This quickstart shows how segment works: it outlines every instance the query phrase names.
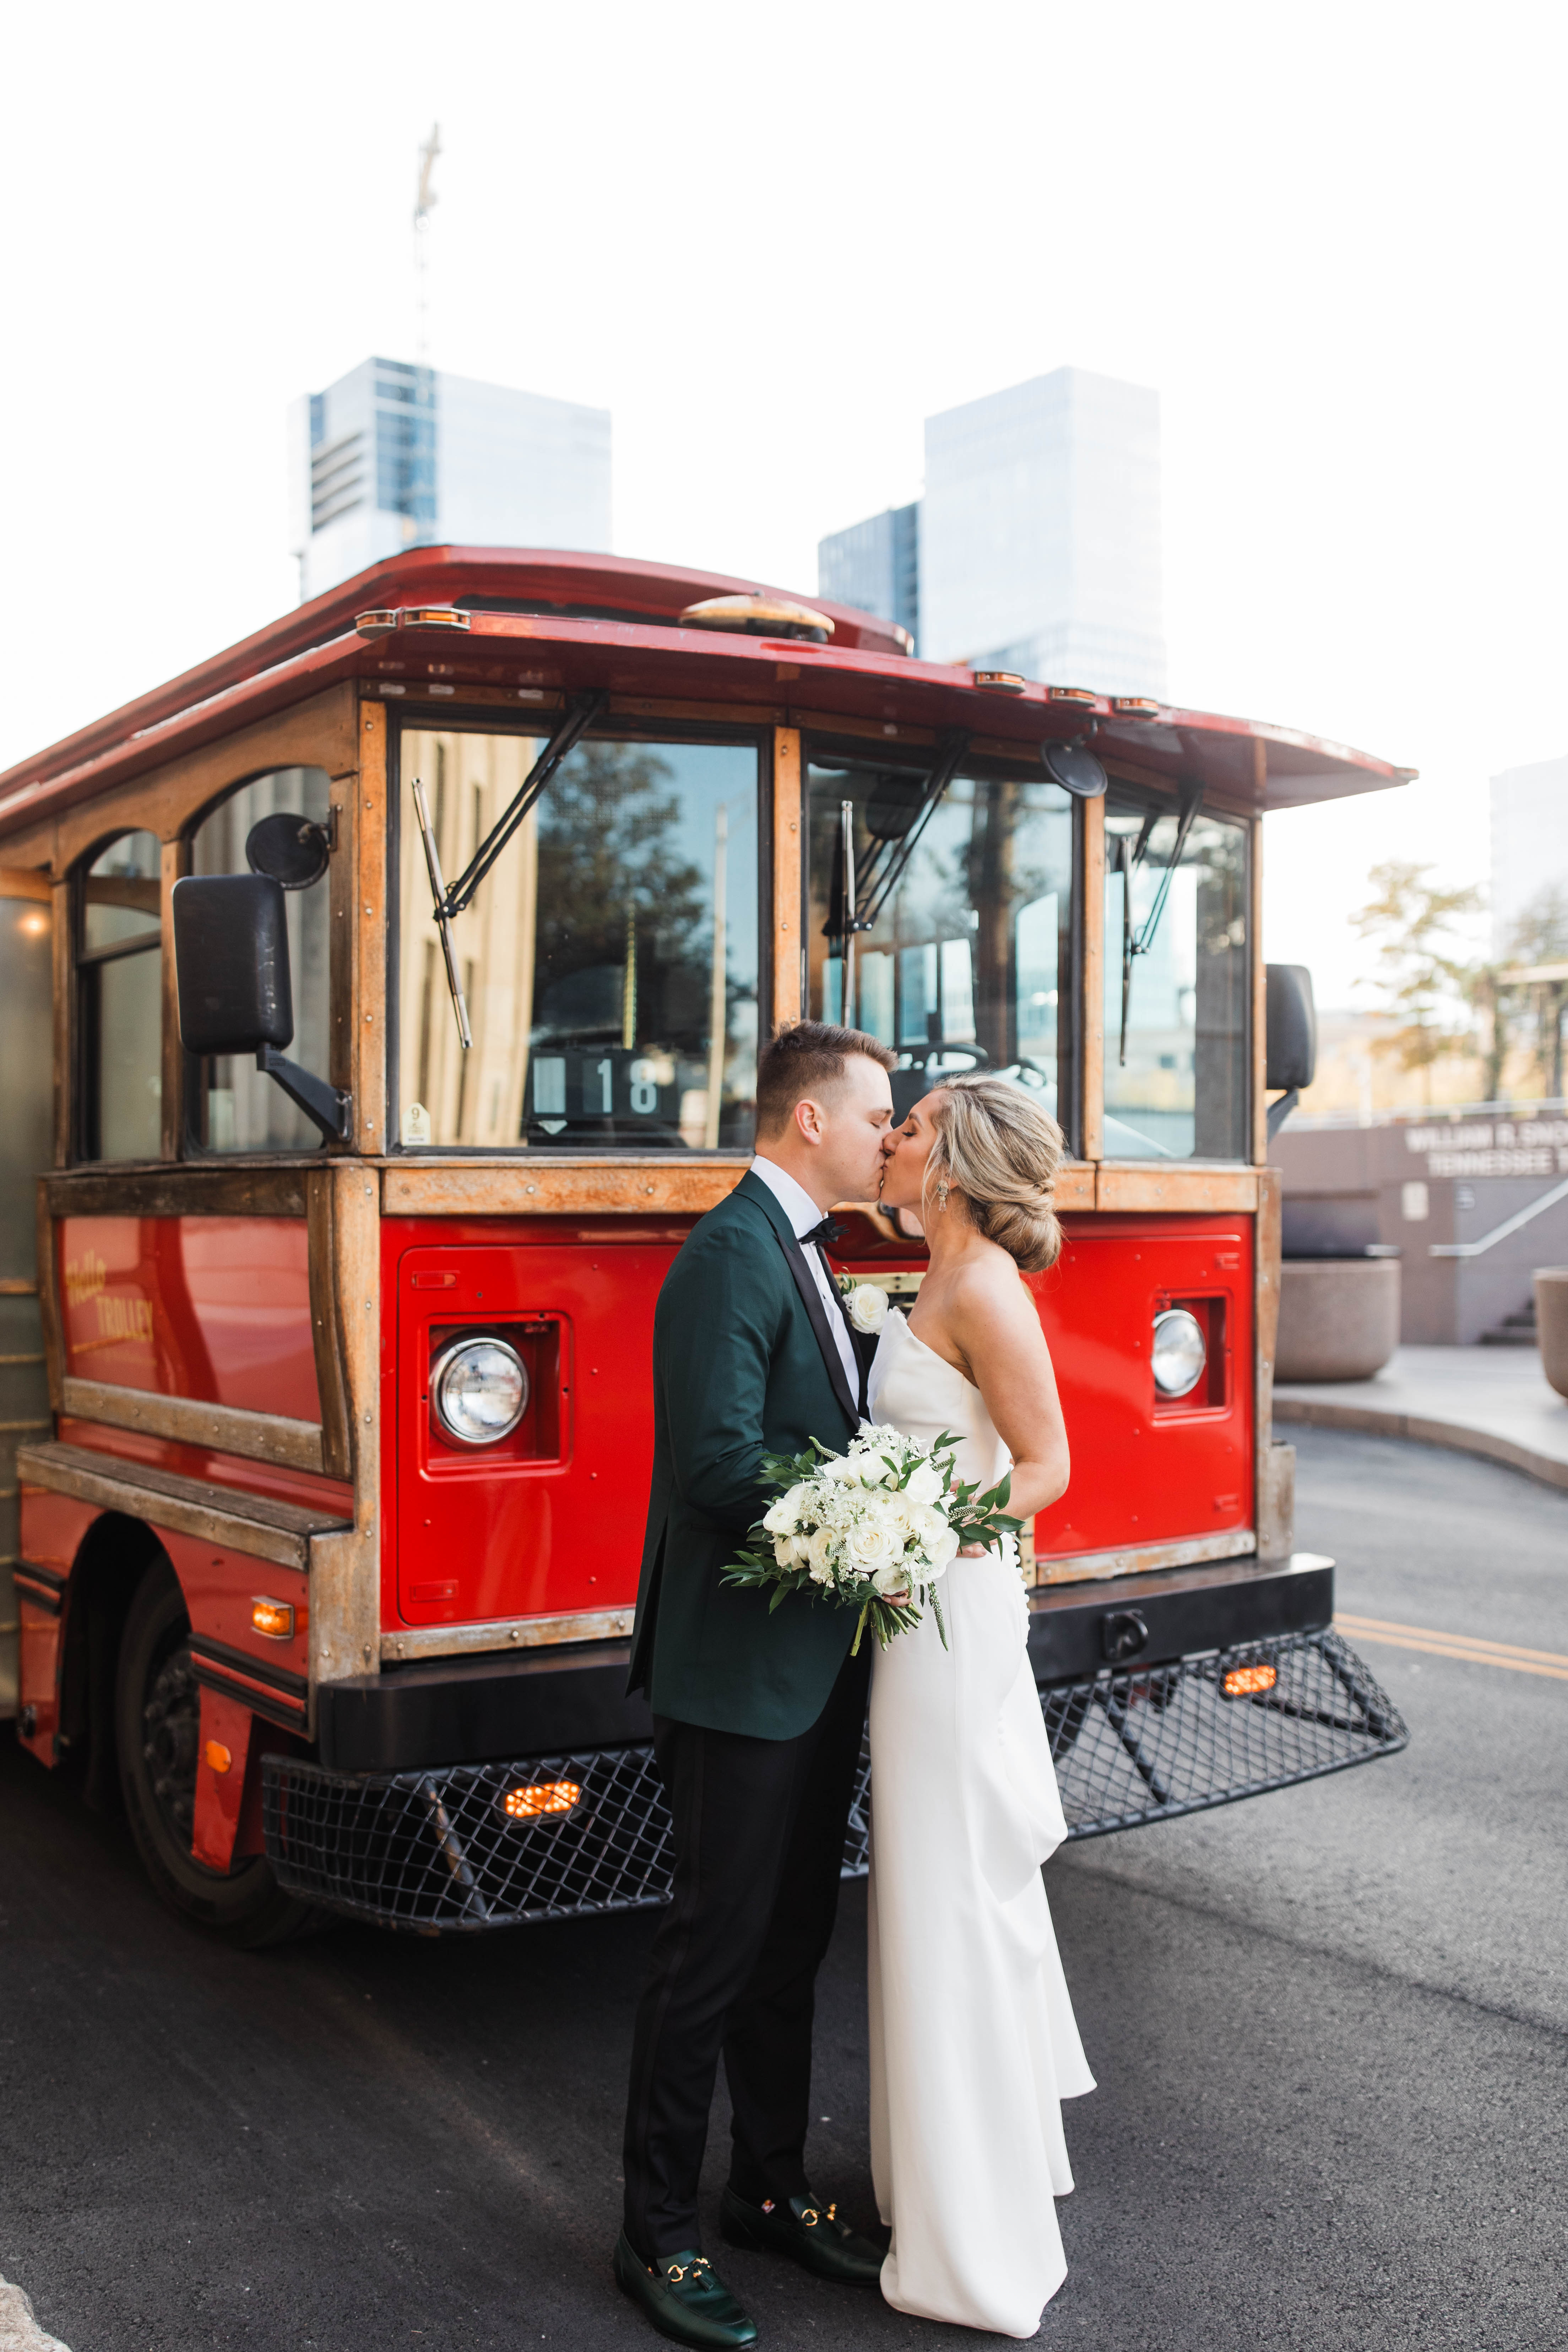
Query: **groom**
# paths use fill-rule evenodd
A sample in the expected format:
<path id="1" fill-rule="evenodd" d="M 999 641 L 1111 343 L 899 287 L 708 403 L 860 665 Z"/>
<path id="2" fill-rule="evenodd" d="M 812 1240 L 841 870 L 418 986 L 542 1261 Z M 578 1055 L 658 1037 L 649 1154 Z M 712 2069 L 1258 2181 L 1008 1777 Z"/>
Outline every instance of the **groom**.
<path id="1" fill-rule="evenodd" d="M 869 1646 L 849 1658 L 855 1612 L 794 1597 L 770 1615 L 765 1594 L 722 1585 L 721 1573 L 772 1497 L 759 1482 L 763 1454 L 847 1446 L 864 1408 L 865 1367 L 821 1251 L 836 1201 L 873 1199 L 891 1112 L 891 1052 L 856 1030 L 801 1021 L 763 1048 L 757 1077 L 757 1157 L 735 1191 L 696 1225 L 669 1271 L 658 1299 L 654 1339 L 655 1457 L 628 1687 L 648 1691 L 657 1757 L 673 1821 L 674 1898 L 657 1932 L 635 2032 L 625 2143 L 625 2226 L 614 2255 L 616 2281 L 661 2333 L 690 2347 L 744 2347 L 757 2330 L 702 2254 L 696 2201 L 718 2060 L 722 2051 L 733 2113 L 733 2148 L 721 2216 L 731 2242 L 775 2252 L 837 2283 L 876 2284 L 882 2253 L 814 2200 L 804 2171 L 815 1979 L 834 1927 L 842 1847 L 867 1706 Z"/>

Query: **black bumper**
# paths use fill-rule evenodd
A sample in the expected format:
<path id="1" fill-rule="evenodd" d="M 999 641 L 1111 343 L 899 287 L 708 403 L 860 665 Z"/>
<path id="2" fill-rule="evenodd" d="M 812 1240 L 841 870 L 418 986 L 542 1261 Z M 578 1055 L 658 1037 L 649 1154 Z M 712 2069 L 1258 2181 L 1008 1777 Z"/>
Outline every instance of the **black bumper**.
<path id="1" fill-rule="evenodd" d="M 266 1849 L 282 1885 L 309 1901 L 391 1927 L 462 1931 L 663 1903 L 670 1892 L 669 1830 L 642 1701 L 626 1699 L 624 1643 L 571 1653 L 442 1662 L 321 1691 L 322 1762 L 273 1754 L 262 1759 Z M 1090 1837 L 1233 1801 L 1398 1752 L 1408 1738 L 1402 1720 L 1368 1671 L 1331 1629 L 1332 1563 L 1302 1555 L 1289 1564 L 1226 1563 L 1035 1593 L 1029 1643 L 1070 1838 Z M 846 1875 L 865 1871 L 868 1832 L 868 1759 L 864 1755 L 842 1860 Z M 513 1809 L 549 1790 L 562 1796 L 558 1810 Z"/>

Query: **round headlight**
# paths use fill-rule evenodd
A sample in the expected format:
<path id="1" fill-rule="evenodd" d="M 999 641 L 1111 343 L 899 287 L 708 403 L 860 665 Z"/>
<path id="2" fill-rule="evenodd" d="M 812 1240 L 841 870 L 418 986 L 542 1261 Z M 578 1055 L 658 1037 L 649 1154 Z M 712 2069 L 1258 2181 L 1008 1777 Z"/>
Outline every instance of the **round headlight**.
<path id="1" fill-rule="evenodd" d="M 1206 1347 L 1204 1333 L 1196 1318 L 1185 1309 L 1174 1308 L 1162 1312 L 1154 1318 L 1152 1357 L 1152 1372 L 1157 1390 L 1163 1397 L 1176 1398 L 1187 1394 L 1200 1380 L 1206 1366 Z"/>
<path id="2" fill-rule="evenodd" d="M 513 1348 L 494 1337 L 458 1340 L 443 1350 L 432 1369 L 430 1395 L 435 1414 L 443 1433 L 456 1444 L 477 1446 L 500 1442 L 518 1425 L 529 1403 L 529 1382 L 526 1369 Z"/>

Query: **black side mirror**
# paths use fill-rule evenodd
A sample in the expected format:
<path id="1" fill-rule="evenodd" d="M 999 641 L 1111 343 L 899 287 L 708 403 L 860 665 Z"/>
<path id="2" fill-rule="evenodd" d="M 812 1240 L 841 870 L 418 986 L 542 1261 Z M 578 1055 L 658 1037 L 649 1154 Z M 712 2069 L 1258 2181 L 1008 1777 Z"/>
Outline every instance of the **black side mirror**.
<path id="1" fill-rule="evenodd" d="M 350 1097 L 281 1055 L 293 1035 L 290 974 L 283 887 L 269 876 L 247 875 L 183 878 L 173 887 L 172 908 L 179 1032 L 184 1048 L 199 1056 L 255 1054 L 258 1063 L 331 1141 L 347 1136 Z"/>
<path id="2" fill-rule="evenodd" d="M 1301 966 L 1269 964 L 1266 968 L 1266 1089 L 1284 1088 L 1281 1097 L 1268 1107 L 1267 1127 L 1270 1140 L 1297 1105 L 1300 1089 L 1310 1086 L 1315 1076 L 1316 1032 L 1314 995 L 1310 970 Z"/>

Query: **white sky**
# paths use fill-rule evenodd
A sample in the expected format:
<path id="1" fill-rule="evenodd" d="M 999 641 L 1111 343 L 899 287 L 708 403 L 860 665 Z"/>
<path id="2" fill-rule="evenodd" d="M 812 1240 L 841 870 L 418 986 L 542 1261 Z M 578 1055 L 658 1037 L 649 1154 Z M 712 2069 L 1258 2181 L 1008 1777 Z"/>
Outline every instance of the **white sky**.
<path id="1" fill-rule="evenodd" d="M 273 5 L 264 10 L 84 4 L 13 18 L 7 42 L 10 248 L 0 425 L 7 457 L 0 764 L 7 764 L 290 606 L 283 411 L 372 352 L 413 355 L 410 213 L 417 143 L 438 118 L 444 144 L 432 234 L 434 360 L 442 366 L 614 411 L 616 548 L 812 590 L 818 536 L 919 490 L 924 415 L 1068 362 L 1158 387 L 1163 396 L 1167 626 L 1176 699 L 1305 727 L 1423 770 L 1409 792 L 1278 818 L 1269 828 L 1268 952 L 1314 967 L 1321 1003 L 1344 1003 L 1363 954 L 1345 924 L 1375 857 L 1420 856 L 1454 878 L 1485 879 L 1489 774 L 1568 749 L 1561 688 L 1565 609 L 1563 10 L 1542 5 Z"/>

